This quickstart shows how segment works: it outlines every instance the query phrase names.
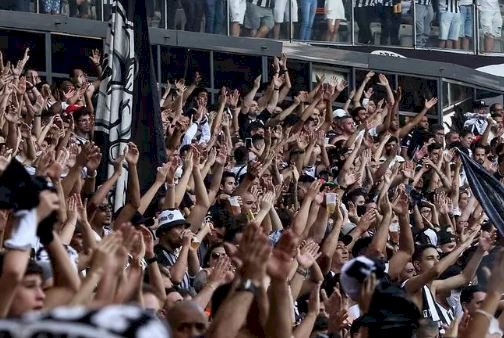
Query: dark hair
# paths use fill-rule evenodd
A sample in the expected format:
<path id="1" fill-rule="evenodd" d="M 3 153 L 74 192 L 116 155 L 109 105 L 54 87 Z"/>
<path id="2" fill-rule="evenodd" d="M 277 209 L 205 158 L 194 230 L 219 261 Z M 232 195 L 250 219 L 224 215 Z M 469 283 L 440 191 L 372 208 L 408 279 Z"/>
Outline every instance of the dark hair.
<path id="1" fill-rule="evenodd" d="M 495 107 L 501 103 L 495 103 L 491 105 L 489 111 L 490 109 L 490 112 L 495 114 L 499 116 L 502 116 L 501 113 L 496 113 L 495 111 Z"/>
<path id="2" fill-rule="evenodd" d="M 431 128 L 433 132 L 435 132 L 439 130 L 440 130 L 444 131 L 444 127 L 442 125 L 436 124 L 437 125 L 433 125 Z"/>
<path id="3" fill-rule="evenodd" d="M 471 285 L 463 288 L 462 289 L 460 296 L 460 303 L 470 303 L 473 298 L 474 294 L 477 292 L 485 292 L 485 290 L 479 285 Z"/>
<path id="4" fill-rule="evenodd" d="M 354 108 L 351 112 L 351 116 L 355 118 L 356 117 L 357 117 L 359 112 L 362 110 L 366 110 L 367 109 L 361 106 L 358 107 Z"/>
<path id="5" fill-rule="evenodd" d="M 243 146 L 236 148 L 234 151 L 234 157 L 236 162 L 240 163 L 247 162 L 248 160 L 248 153 L 249 155 L 248 149 L 244 146 Z"/>
<path id="6" fill-rule="evenodd" d="M 87 115 L 91 115 L 90 111 L 85 107 L 81 107 L 73 112 L 74 121 L 77 122 L 78 122 L 80 118 Z"/>
<path id="7" fill-rule="evenodd" d="M 431 244 L 426 244 L 428 245 L 424 245 L 418 246 L 416 247 L 414 252 L 412 256 L 412 261 L 420 261 L 422 257 L 423 252 L 428 249 L 431 248 L 437 250 L 436 246 L 435 246 Z"/>
<path id="8" fill-rule="evenodd" d="M 315 178 L 312 176 L 305 174 L 304 174 L 300 176 L 298 181 L 300 182 L 298 183 L 311 183 L 315 181 Z"/>
<path id="9" fill-rule="evenodd" d="M 444 147 L 441 144 L 437 143 L 433 143 L 428 146 L 428 151 L 429 153 L 433 151 L 434 150 L 441 149 Z"/>
<path id="10" fill-rule="evenodd" d="M 179 153 L 181 155 L 182 155 L 191 150 L 191 148 L 192 148 L 190 144 L 185 144 L 187 145 L 184 145 L 180 148 Z"/>
<path id="11" fill-rule="evenodd" d="M 362 237 L 357 240 L 354 245 L 352 249 L 352 255 L 353 257 L 357 257 L 363 255 L 364 251 L 368 248 L 371 243 L 373 238 L 371 237 Z"/>
<path id="12" fill-rule="evenodd" d="M 250 132 L 259 129 L 264 129 L 264 126 L 262 122 L 256 121 L 254 121 L 250 123 L 248 128 Z"/>
<path id="13" fill-rule="evenodd" d="M 461 138 L 462 138 L 468 135 L 469 134 L 473 134 L 473 132 L 471 130 L 467 129 L 463 129 L 459 134 Z"/>
<path id="14" fill-rule="evenodd" d="M 391 136 L 387 142 L 386 143 L 387 145 L 393 142 L 398 143 L 399 143 L 398 138 L 394 136 Z"/>
<path id="15" fill-rule="evenodd" d="M 473 149 L 474 152 L 477 148 L 483 149 L 484 150 L 486 155 L 488 155 L 490 152 L 490 146 L 482 144 L 483 143 L 478 142 L 474 144 L 473 145 L 472 147 Z"/>
<path id="16" fill-rule="evenodd" d="M 235 174 L 229 171 L 224 171 L 222 175 L 221 182 L 221 184 L 224 184 L 225 183 L 227 178 L 235 178 Z"/>
<path id="17" fill-rule="evenodd" d="M 208 267 L 210 262 L 211 255 L 213 250 L 219 247 L 224 247 L 223 243 L 219 243 L 212 245 L 207 251 L 203 259 L 203 267 Z"/>

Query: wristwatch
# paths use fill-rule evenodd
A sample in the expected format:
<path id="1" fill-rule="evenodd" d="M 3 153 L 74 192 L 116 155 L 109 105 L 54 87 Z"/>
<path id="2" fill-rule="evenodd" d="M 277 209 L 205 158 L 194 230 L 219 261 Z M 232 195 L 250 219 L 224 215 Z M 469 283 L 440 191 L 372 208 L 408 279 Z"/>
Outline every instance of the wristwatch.
<path id="1" fill-rule="evenodd" d="M 241 280 L 237 287 L 235 291 L 238 292 L 250 292 L 255 295 L 257 294 L 258 288 L 250 279 L 245 279 Z"/>

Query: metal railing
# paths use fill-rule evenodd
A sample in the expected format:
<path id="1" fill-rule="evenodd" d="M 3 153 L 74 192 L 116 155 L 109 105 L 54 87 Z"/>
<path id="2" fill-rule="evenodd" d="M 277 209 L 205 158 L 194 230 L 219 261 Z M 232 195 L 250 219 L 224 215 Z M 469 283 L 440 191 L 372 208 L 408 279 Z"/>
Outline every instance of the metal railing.
<path id="1" fill-rule="evenodd" d="M 504 42 L 501 23 L 504 11 L 504 0 L 488 0 L 482 7 L 473 3 L 459 6 L 457 13 L 448 12 L 442 8 L 432 8 L 431 4 L 426 6 L 415 3 L 431 0 L 402 1 L 392 0 L 296 0 L 275 1 L 276 5 L 285 8 L 274 8 L 258 12 L 256 7 L 244 0 L 164 0 L 146 0 L 151 26 L 167 29 L 179 29 L 233 35 L 233 21 L 241 23 L 240 36 L 263 36 L 267 38 L 332 45 L 394 47 L 423 50 L 432 49 L 462 53 L 493 55 L 504 53 Z M 87 0 L 87 6 L 76 6 L 76 0 L 61 0 L 59 10 L 51 14 L 69 15 L 103 21 L 110 12 L 111 0 Z M 0 3 L 0 9 L 13 9 L 26 8 L 22 3 L 30 2 L 31 11 L 48 14 L 47 0 L 19 0 L 9 8 Z M 331 27 L 337 27 L 336 42 L 328 39 Z M 377 5 L 372 7 L 360 7 L 357 3 L 374 1 Z M 210 19 L 213 24 L 212 28 L 207 24 Z M 300 29 L 305 35 L 301 40 Z M 311 32 L 306 40 L 306 31 Z M 388 2 L 389 6 L 384 6 L 383 2 Z M 263 30 L 270 30 L 266 35 Z M 256 27 L 259 22 L 261 29 Z M 452 36 L 458 30 L 459 34 Z"/>

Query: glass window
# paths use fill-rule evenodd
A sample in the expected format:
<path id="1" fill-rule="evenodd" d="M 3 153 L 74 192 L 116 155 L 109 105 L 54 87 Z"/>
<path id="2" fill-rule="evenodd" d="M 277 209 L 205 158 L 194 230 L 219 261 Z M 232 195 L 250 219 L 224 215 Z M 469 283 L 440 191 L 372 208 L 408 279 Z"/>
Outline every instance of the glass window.
<path id="1" fill-rule="evenodd" d="M 429 99 L 437 96 L 437 81 L 435 80 L 414 77 L 402 76 L 398 76 L 399 85 L 402 89 L 403 93 L 401 102 L 399 107 L 400 111 L 417 112 L 421 110 L 424 106 L 425 99 Z"/>
<path id="2" fill-rule="evenodd" d="M 79 18 L 86 19 L 101 20 L 101 10 L 102 12 L 101 4 L 101 0 L 97 0 L 93 1 L 83 1 L 79 4 L 75 1 L 67 1 L 63 2 L 63 5 L 61 10 L 61 14 Z M 40 11 L 44 13 L 44 9 L 41 5 Z"/>
<path id="3" fill-rule="evenodd" d="M 220 53 L 216 52 L 214 55 L 214 68 L 215 88 L 218 89 L 224 86 L 238 89 L 242 93 L 249 91 L 254 80 L 257 76 L 262 74 L 262 60 L 260 56 L 243 55 Z"/>
<path id="4" fill-rule="evenodd" d="M 287 64 L 289 71 L 289 76 L 291 81 L 292 87 L 291 91 L 289 96 L 297 95 L 298 91 L 304 91 L 309 90 L 310 86 L 309 85 L 309 63 L 305 62 L 301 62 L 292 60 L 288 60 Z"/>
<path id="5" fill-rule="evenodd" d="M 25 68 L 33 68 L 39 71 L 45 71 L 46 56 L 45 47 L 45 38 L 43 34 L 13 30 L 6 30 L 0 29 L 0 49 L 3 54 L 4 62 L 10 61 L 15 65 L 18 60 L 22 59 L 26 48 L 29 47 L 31 56 Z"/>
<path id="6" fill-rule="evenodd" d="M 185 78 L 190 84 L 195 72 L 199 72 L 203 78 L 200 86 L 206 87 L 210 87 L 210 69 L 209 52 L 182 48 L 170 47 L 161 47 L 162 82 L 166 83 L 168 80 L 172 82 L 177 79 Z"/>
<path id="7" fill-rule="evenodd" d="M 90 76 L 97 76 L 95 67 L 91 62 L 89 58 L 93 49 L 98 49 L 101 51 L 103 48 L 103 41 L 100 39 L 93 39 L 64 35 L 52 34 L 51 38 L 52 56 L 52 72 L 59 73 L 68 74 L 72 68 L 76 67 L 80 68 Z"/>
<path id="8" fill-rule="evenodd" d="M 318 0 L 310 40 L 319 41 L 325 41 L 332 43 L 342 42 L 347 43 L 351 41 L 351 1 L 341 0 Z M 300 17 L 301 23 L 306 16 L 306 7 L 301 5 L 301 15 Z M 294 37 L 306 40 L 307 39 L 302 37 L 302 33 L 301 30 L 299 35 Z"/>
<path id="9" fill-rule="evenodd" d="M 9 10 L 16 11 L 31 12 L 35 12 L 35 0 L 4 0 L 0 1 L 0 10 Z"/>

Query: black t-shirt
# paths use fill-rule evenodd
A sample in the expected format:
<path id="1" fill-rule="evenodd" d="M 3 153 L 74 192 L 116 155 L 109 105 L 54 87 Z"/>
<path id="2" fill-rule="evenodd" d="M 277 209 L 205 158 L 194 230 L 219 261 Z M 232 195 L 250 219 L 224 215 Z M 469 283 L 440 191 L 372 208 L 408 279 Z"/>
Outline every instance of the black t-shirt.
<path id="1" fill-rule="evenodd" d="M 240 137 L 243 139 L 251 137 L 250 136 L 250 132 L 249 127 L 252 122 L 257 121 L 261 122 L 264 125 L 268 120 L 271 116 L 271 113 L 266 110 L 264 110 L 255 118 L 257 119 L 253 120 L 249 118 L 248 114 L 239 114 L 238 118 L 239 128 Z"/>

